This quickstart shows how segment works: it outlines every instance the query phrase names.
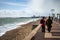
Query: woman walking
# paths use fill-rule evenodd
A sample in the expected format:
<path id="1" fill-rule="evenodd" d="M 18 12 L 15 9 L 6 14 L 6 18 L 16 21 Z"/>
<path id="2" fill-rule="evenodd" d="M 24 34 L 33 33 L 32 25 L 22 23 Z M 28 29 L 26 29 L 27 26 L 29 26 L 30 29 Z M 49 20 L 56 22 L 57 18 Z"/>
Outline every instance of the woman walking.
<path id="1" fill-rule="evenodd" d="M 46 20 L 45 22 L 45 17 L 43 17 L 40 22 L 41 23 L 42 31 L 43 32 L 45 32 L 45 26 Z"/>

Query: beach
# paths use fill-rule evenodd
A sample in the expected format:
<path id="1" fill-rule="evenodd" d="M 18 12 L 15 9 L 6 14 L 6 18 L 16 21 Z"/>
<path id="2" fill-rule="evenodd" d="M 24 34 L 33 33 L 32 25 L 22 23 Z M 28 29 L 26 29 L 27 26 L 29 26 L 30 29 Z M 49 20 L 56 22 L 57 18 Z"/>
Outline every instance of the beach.
<path id="1" fill-rule="evenodd" d="M 41 20 L 37 20 L 36 22 L 35 20 L 33 24 L 33 22 L 27 23 L 29 24 L 19 25 L 23 27 L 19 27 L 15 29 L 8 31 L 2 36 L 1 35 L 0 40 L 23 40 L 28 34 L 29 36 L 29 34 L 32 30 L 32 26 L 35 25 L 39 25 L 39 21 Z"/>

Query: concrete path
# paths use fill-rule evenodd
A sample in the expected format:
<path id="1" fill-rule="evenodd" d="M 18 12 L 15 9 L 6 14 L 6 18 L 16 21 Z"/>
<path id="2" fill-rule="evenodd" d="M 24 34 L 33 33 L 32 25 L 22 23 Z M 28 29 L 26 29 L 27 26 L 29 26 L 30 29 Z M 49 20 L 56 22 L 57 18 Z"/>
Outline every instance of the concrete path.
<path id="1" fill-rule="evenodd" d="M 60 24 L 56 22 L 53 22 L 52 27 L 52 29 L 50 33 L 47 31 L 47 27 L 46 30 L 46 32 L 44 33 L 41 32 L 41 29 L 37 32 L 35 36 L 31 38 L 33 39 L 30 40 L 60 40 Z"/>

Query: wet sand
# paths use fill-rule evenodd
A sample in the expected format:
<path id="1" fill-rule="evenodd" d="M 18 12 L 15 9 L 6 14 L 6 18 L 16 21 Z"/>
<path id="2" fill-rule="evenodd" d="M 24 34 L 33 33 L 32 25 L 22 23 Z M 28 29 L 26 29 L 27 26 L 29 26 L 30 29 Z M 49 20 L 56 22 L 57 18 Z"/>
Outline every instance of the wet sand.
<path id="1" fill-rule="evenodd" d="M 34 24 L 35 25 L 39 25 L 39 20 L 35 21 L 34 23 L 32 22 L 31 22 L 27 24 L 21 25 L 22 27 L 17 28 L 6 32 L 3 36 L 0 37 L 0 40 L 23 40 L 28 34 L 29 36 L 29 34 L 32 30 L 32 25 Z"/>

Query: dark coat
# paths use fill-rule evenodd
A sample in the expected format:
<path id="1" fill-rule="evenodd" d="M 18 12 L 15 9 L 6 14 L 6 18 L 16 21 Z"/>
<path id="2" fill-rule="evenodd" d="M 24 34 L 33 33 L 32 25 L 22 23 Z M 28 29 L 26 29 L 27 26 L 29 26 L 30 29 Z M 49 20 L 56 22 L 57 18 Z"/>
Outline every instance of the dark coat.
<path id="1" fill-rule="evenodd" d="M 41 22 L 42 26 L 45 26 L 45 22 L 46 23 L 44 19 L 41 19 L 40 24 Z"/>
<path id="2" fill-rule="evenodd" d="M 52 27 L 51 23 L 52 25 L 52 20 L 51 19 L 47 19 L 46 24 L 46 25 L 50 27 L 51 25 Z"/>

